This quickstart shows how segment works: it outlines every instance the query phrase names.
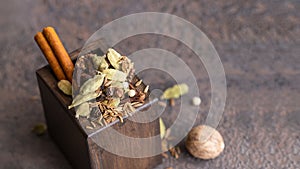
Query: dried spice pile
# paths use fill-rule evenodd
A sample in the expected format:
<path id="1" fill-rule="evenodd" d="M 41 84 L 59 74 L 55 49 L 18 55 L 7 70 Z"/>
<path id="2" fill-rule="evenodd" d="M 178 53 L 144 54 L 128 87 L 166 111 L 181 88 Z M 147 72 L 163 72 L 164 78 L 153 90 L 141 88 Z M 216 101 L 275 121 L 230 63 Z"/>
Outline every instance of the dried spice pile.
<path id="1" fill-rule="evenodd" d="M 171 128 L 166 129 L 166 127 L 162 119 L 163 118 L 159 118 L 160 130 L 160 135 L 162 142 L 161 140 L 162 151 L 163 151 L 162 155 L 164 158 L 168 158 L 169 156 L 170 155 L 176 159 L 178 159 L 181 152 L 180 147 L 171 145 L 169 142 L 170 141 L 175 138 L 171 136 Z M 168 152 L 170 153 L 167 153 Z"/>
<path id="2" fill-rule="evenodd" d="M 146 96 L 150 86 L 145 86 L 141 80 L 134 76 L 134 64 L 127 56 L 122 56 L 112 48 L 110 48 L 105 55 L 101 56 L 94 54 L 88 54 L 79 58 L 76 64 L 77 71 L 83 72 L 85 73 L 80 73 L 81 77 L 81 80 L 84 80 L 83 84 L 75 91 L 76 95 L 68 109 L 76 107 L 76 118 L 86 118 L 91 122 L 91 126 L 86 126 L 86 128 L 91 129 L 95 128 L 98 125 L 102 126 L 115 121 L 118 119 L 123 123 L 123 117 L 135 112 L 135 108 L 142 106 L 145 102 Z"/>

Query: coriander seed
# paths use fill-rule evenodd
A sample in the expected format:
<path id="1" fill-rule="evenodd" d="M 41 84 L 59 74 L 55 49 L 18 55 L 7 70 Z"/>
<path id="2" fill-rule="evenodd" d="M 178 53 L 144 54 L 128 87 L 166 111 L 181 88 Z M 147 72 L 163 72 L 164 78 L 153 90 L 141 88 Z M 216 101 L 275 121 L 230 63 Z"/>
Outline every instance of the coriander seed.
<path id="1" fill-rule="evenodd" d="M 136 94 L 135 90 L 129 90 L 128 93 L 129 98 L 130 97 L 134 97 Z"/>
<path id="2" fill-rule="evenodd" d="M 192 102 L 194 106 L 199 106 L 201 104 L 201 100 L 200 97 L 193 97 Z"/>

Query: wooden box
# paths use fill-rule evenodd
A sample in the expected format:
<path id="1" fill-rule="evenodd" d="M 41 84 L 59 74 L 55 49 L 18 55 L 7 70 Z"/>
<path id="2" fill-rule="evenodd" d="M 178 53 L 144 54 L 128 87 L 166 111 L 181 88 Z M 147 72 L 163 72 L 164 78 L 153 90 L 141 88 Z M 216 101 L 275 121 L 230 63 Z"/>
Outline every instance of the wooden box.
<path id="1" fill-rule="evenodd" d="M 37 78 L 41 96 L 44 111 L 49 133 L 51 137 L 63 153 L 74 169 L 135 169 L 133 168 L 144 169 L 152 168 L 161 163 L 161 156 L 157 155 L 152 157 L 142 158 L 131 158 L 119 156 L 106 151 L 90 140 L 80 125 L 78 120 L 74 116 L 74 109 L 69 110 L 67 107 L 72 102 L 71 98 L 61 93 L 57 87 L 57 81 L 51 71 L 49 66 L 46 66 L 36 71 Z M 148 123 L 141 124 L 126 120 L 123 124 L 119 123 L 114 124 L 113 128 L 121 133 L 128 133 L 132 137 L 149 137 L 159 135 L 159 122 L 158 120 Z M 79 50 L 70 53 L 71 58 L 74 60 L 78 54 Z"/>

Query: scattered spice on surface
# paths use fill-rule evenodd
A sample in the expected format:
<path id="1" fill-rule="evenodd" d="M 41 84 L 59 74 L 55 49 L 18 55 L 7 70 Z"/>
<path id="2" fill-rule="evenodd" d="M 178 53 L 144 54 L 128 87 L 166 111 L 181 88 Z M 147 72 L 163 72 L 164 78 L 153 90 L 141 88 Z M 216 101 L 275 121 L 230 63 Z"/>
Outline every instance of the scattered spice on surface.
<path id="1" fill-rule="evenodd" d="M 159 118 L 160 130 L 160 135 L 161 139 L 163 139 L 165 135 L 166 129 L 165 125 L 162 119 L 163 118 Z"/>
<path id="2" fill-rule="evenodd" d="M 194 106 L 199 106 L 201 104 L 201 100 L 200 97 L 193 97 L 192 102 Z"/>
<path id="3" fill-rule="evenodd" d="M 187 93 L 189 89 L 187 85 L 183 83 L 184 84 L 180 84 L 174 85 L 174 86 L 167 89 L 166 89 L 161 97 L 161 99 L 174 99 L 178 98 L 183 95 Z"/>
<path id="4" fill-rule="evenodd" d="M 42 123 L 40 123 L 36 124 L 32 129 L 32 132 L 38 136 L 41 136 L 45 134 L 47 130 L 47 128 L 46 124 Z"/>
<path id="5" fill-rule="evenodd" d="M 201 126 L 194 127 L 189 133 L 187 137 L 187 139 L 185 143 L 187 150 L 195 157 L 206 160 L 215 158 L 220 155 L 223 150 L 224 150 L 225 146 L 223 139 L 220 133 L 215 129 L 209 126 L 203 125 L 199 125 Z"/>
<path id="6" fill-rule="evenodd" d="M 169 101 L 171 106 L 174 107 L 176 103 L 175 104 L 175 99 L 171 98 Z"/>
<path id="7" fill-rule="evenodd" d="M 166 102 L 160 101 L 159 100 L 158 105 L 160 105 L 162 107 L 166 107 L 167 106 Z"/>
<path id="8" fill-rule="evenodd" d="M 86 126 L 86 129 L 91 129 L 89 130 L 95 129 L 91 126 Z"/>
<path id="9" fill-rule="evenodd" d="M 160 128 L 160 134 L 162 141 L 161 140 L 162 151 L 163 151 L 162 155 L 164 158 L 168 158 L 168 154 L 164 152 L 166 152 L 168 151 L 173 158 L 178 159 L 181 152 L 179 147 L 178 146 L 172 147 L 174 146 L 170 145 L 168 141 L 172 140 L 172 137 L 170 136 L 171 130 L 170 128 L 166 129 L 166 127 L 162 119 L 163 118 L 159 118 Z"/>
<path id="10" fill-rule="evenodd" d="M 176 159 L 178 159 L 181 152 L 179 147 L 173 147 L 169 149 L 171 155 Z"/>
<path id="11" fill-rule="evenodd" d="M 161 155 L 165 158 L 167 159 L 169 157 L 167 153 L 163 152 Z"/>

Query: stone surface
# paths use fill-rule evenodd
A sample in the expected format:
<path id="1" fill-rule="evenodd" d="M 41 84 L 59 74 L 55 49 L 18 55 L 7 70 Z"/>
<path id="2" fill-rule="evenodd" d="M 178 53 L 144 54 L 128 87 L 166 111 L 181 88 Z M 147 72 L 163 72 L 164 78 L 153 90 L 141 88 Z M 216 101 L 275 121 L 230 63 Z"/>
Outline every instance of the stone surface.
<path id="1" fill-rule="evenodd" d="M 226 146 L 221 156 L 214 160 L 204 161 L 192 158 L 182 146 L 183 152 L 178 160 L 171 158 L 165 159 L 163 164 L 156 168 L 164 168 L 169 167 L 178 168 L 296 168 L 300 166 L 300 140 L 299 136 L 300 122 L 299 102 L 300 98 L 300 66 L 299 52 L 300 22 L 299 1 L 245 0 L 246 1 L 230 0 L 211 1 L 207 0 L 195 1 L 182 0 L 166 1 L 143 1 L 131 0 L 116 2 L 109 1 L 87 0 L 75 2 L 70 0 L 37 1 L 29 0 L 2 0 L 0 4 L 0 96 L 0 157 L 1 167 L 12 169 L 24 168 L 37 169 L 42 168 L 46 169 L 57 168 L 67 169 L 71 168 L 68 163 L 47 134 L 41 137 L 36 136 L 29 131 L 36 123 L 44 122 L 44 118 L 34 71 L 47 63 L 42 56 L 33 39 L 34 34 L 46 26 L 50 25 L 56 28 L 68 50 L 71 51 L 82 46 L 89 36 L 103 25 L 122 16 L 138 12 L 153 11 L 170 13 L 186 19 L 194 24 L 207 34 L 215 46 L 223 63 L 226 75 L 228 89 L 226 106 L 223 117 L 218 129 L 223 136 Z M 196 124 L 204 123 L 210 100 L 210 86 L 207 73 L 201 62 L 192 59 L 193 53 L 183 45 L 172 39 L 159 36 L 145 35 L 126 40 L 117 46 L 127 55 L 139 49 L 162 46 L 166 49 L 186 58 L 186 62 L 197 75 L 202 101 L 200 114 Z M 171 113 L 166 120 L 167 125 L 173 121 L 177 113 Z"/>

